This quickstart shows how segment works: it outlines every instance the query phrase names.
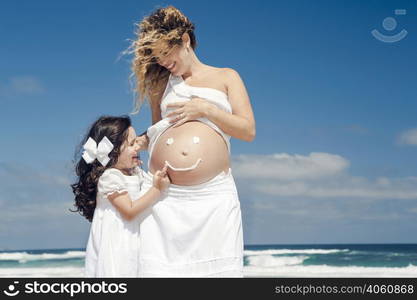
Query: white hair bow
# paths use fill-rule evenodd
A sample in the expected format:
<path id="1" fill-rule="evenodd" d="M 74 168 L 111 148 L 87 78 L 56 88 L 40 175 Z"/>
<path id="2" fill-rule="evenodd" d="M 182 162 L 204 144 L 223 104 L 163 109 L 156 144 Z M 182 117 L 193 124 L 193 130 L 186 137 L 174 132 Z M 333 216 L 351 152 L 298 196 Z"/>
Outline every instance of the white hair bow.
<path id="1" fill-rule="evenodd" d="M 98 146 L 95 140 L 90 137 L 89 137 L 87 141 L 84 145 L 83 147 L 85 150 L 82 155 L 83 159 L 85 160 L 87 164 L 93 163 L 92 162 L 96 159 L 105 167 L 110 160 L 111 159 L 107 156 L 112 150 L 114 147 L 110 140 L 105 136 L 99 143 Z"/>

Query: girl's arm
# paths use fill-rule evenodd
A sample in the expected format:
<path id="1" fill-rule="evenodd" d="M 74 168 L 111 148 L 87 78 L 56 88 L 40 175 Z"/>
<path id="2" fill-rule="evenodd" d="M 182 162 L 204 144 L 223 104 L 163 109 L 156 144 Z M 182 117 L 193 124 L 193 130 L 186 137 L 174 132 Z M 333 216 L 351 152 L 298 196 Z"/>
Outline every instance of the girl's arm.
<path id="1" fill-rule="evenodd" d="M 188 120 L 197 119 L 201 117 L 205 117 L 211 121 L 227 134 L 236 138 L 246 141 L 253 141 L 256 134 L 254 115 L 246 89 L 242 80 L 237 72 L 231 68 L 226 68 L 223 73 L 224 79 L 227 85 L 228 97 L 233 113 L 231 114 L 222 110 L 215 105 L 203 99 L 196 97 L 190 101 L 168 104 L 168 107 L 177 107 L 178 109 L 167 116 L 177 116 L 170 122 L 179 122 L 173 126 L 179 126 Z M 181 114 L 186 116 L 180 119 Z"/>
<path id="2" fill-rule="evenodd" d="M 153 180 L 153 186 L 141 197 L 135 201 L 132 200 L 126 191 L 119 193 L 114 193 L 107 196 L 108 199 L 118 211 L 119 211 L 123 218 L 129 221 L 136 217 L 140 213 L 149 207 L 154 204 L 161 195 L 162 191 L 168 187 L 170 183 L 166 172 L 167 170 L 167 166 L 163 166 L 165 167 L 160 171 L 155 172 Z"/>
<path id="3" fill-rule="evenodd" d="M 123 218 L 129 221 L 135 217 L 153 204 L 157 201 L 161 194 L 160 190 L 152 186 L 142 197 L 137 200 L 132 202 L 130 197 L 127 192 L 120 193 L 113 193 L 107 197 L 114 207 L 119 211 Z"/>

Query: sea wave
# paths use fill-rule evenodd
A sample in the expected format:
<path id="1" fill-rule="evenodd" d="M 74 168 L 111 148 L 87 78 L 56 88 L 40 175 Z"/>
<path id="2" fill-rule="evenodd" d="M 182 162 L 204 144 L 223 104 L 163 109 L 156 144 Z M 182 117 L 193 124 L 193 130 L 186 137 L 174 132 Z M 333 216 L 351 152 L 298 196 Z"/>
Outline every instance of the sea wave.
<path id="1" fill-rule="evenodd" d="M 289 256 L 279 257 L 267 255 L 259 255 L 255 256 L 251 256 L 247 257 L 248 265 L 267 268 L 272 268 L 284 266 L 298 265 L 302 264 L 305 259 L 310 258 L 307 256 Z"/>
<path id="2" fill-rule="evenodd" d="M 56 268 L 0 268 L 0 277 L 58 277 L 84 277 L 84 267 L 58 267 Z"/>
<path id="3" fill-rule="evenodd" d="M 362 277 L 417 277 L 417 266 L 411 265 L 399 268 L 359 267 L 337 267 L 325 265 L 309 266 L 296 265 L 278 266 L 274 268 L 268 268 L 250 265 L 244 267 L 244 277 L 268 277 L 283 278 L 287 277 L 300 278 L 328 277 L 330 278 L 345 277 L 349 278 Z M 59 268 L 0 268 L 0 277 L 65 277 L 69 278 L 74 277 L 84 277 L 84 267 L 61 267 Z"/>
<path id="4" fill-rule="evenodd" d="M 333 278 L 342 277 L 352 278 L 361 277 L 417 277 L 417 266 L 411 264 L 406 267 L 371 267 L 349 266 L 310 265 L 306 266 L 301 264 L 297 265 L 269 266 L 265 266 L 261 264 L 257 265 L 253 262 L 244 267 L 244 277 L 304 277 L 308 278 L 313 277 L 329 277 Z"/>
<path id="5" fill-rule="evenodd" d="M 262 255 L 274 255 L 293 254 L 326 254 L 344 252 L 348 252 L 351 250 L 347 249 L 268 249 L 264 250 L 245 250 L 244 253 L 245 256 Z"/>
<path id="6" fill-rule="evenodd" d="M 63 253 L 50 253 L 32 254 L 25 252 L 8 252 L 0 253 L 0 261 L 17 261 L 20 263 L 24 263 L 28 261 L 32 261 L 55 260 L 61 260 L 68 259 L 85 258 L 85 251 L 68 251 Z"/>
<path id="7" fill-rule="evenodd" d="M 353 250 L 346 254 L 351 255 L 363 255 L 382 256 L 404 256 L 404 257 L 416 255 L 414 252 L 410 253 L 403 253 L 384 251 L 375 251 L 357 250 Z"/>

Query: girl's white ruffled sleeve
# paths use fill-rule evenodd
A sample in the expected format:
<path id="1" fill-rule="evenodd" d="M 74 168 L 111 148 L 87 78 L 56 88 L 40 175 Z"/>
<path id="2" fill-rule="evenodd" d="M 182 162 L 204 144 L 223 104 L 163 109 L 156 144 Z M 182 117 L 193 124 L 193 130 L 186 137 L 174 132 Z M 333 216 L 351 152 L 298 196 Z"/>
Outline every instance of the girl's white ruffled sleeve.
<path id="1" fill-rule="evenodd" d="M 106 196 L 108 196 L 114 193 L 123 193 L 128 191 L 127 188 L 127 183 L 122 172 L 114 168 L 106 169 L 99 179 L 98 184 L 98 193 L 102 193 Z"/>

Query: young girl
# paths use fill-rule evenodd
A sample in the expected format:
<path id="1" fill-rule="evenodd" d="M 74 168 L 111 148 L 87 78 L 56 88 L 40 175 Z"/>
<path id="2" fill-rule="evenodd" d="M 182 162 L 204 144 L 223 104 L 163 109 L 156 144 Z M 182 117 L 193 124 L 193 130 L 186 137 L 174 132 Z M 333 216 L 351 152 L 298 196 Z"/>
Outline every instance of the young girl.
<path id="1" fill-rule="evenodd" d="M 138 272 L 139 230 L 139 220 L 136 216 L 155 203 L 161 195 L 162 191 L 168 187 L 170 183 L 166 173 L 166 167 L 156 173 L 151 188 L 139 198 L 141 184 L 143 179 L 138 154 L 140 148 L 136 139 L 136 134 L 129 117 L 120 117 L 102 116 L 91 127 L 82 144 L 84 149 L 82 156 L 76 166 L 77 182 L 71 186 L 75 195 L 75 210 L 92 222 L 86 251 L 85 266 L 85 277 L 136 277 Z"/>

